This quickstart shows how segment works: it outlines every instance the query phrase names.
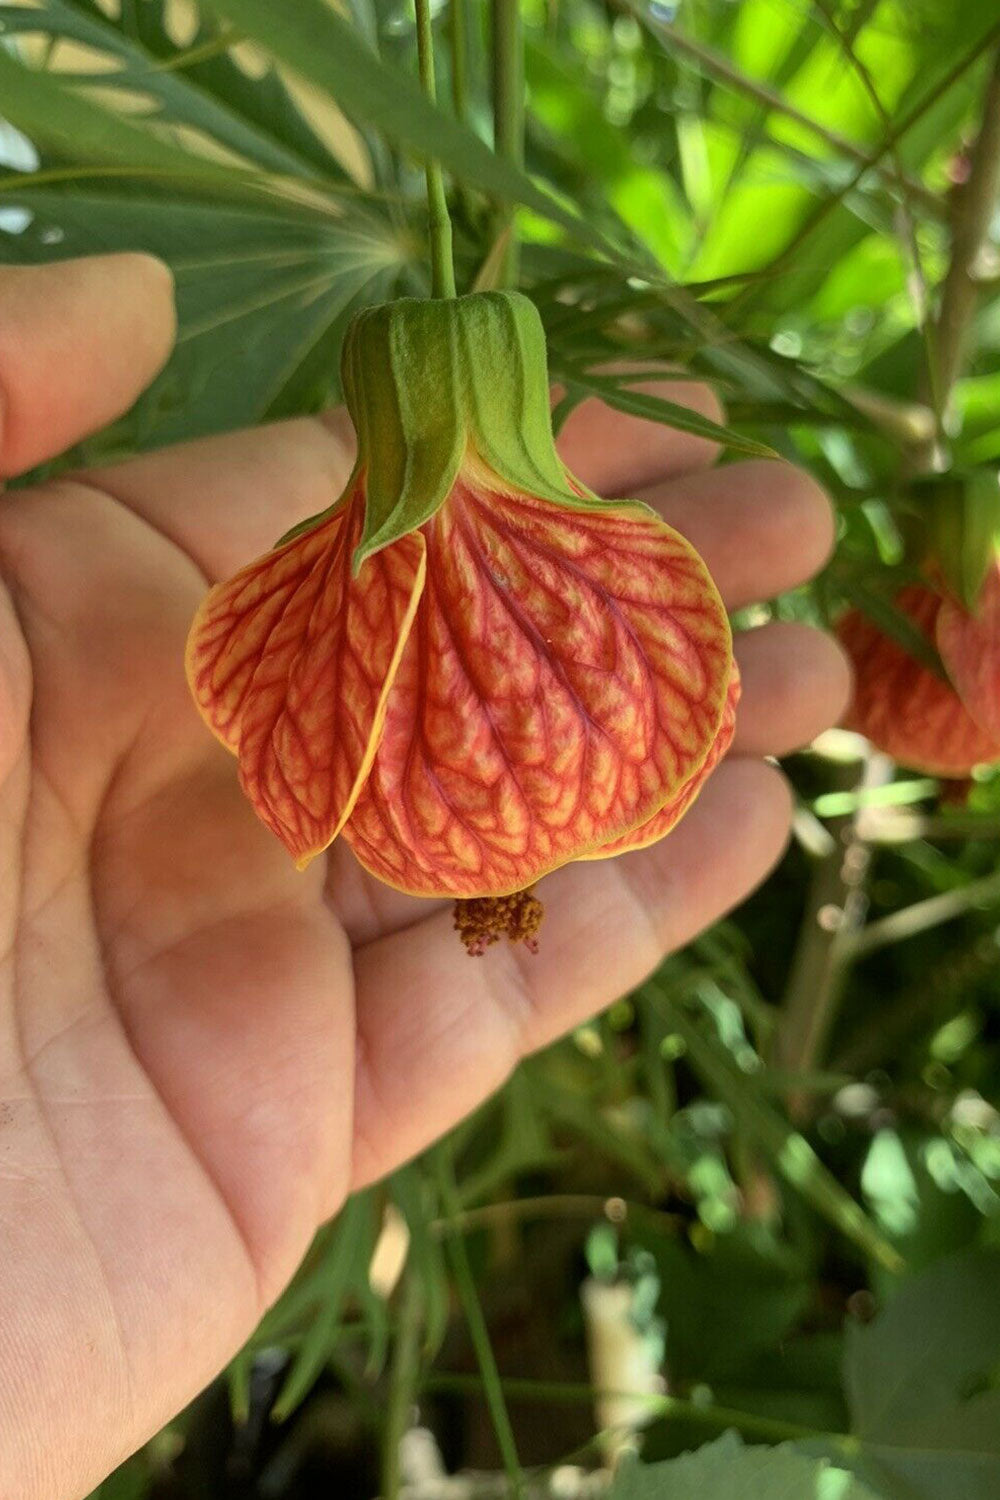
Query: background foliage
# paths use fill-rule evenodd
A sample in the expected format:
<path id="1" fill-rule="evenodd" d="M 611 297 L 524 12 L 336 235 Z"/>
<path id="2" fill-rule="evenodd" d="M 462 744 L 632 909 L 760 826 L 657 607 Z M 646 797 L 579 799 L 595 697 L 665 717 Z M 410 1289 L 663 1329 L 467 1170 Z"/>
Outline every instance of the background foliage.
<path id="1" fill-rule="evenodd" d="M 100 1489 L 101 1500 L 309 1496 L 321 1493 L 445 1495 L 441 1482 L 421 1489 L 399 1453 L 415 1402 L 450 1468 L 483 1472 L 457 1494 L 584 1493 L 600 1453 L 580 1284 L 628 1287 L 630 1336 L 666 1378 L 646 1400 L 643 1464 L 618 1470 L 616 1500 L 779 1495 L 790 1500 L 980 1500 L 1000 1494 L 1000 1116 L 996 1113 L 1000 1030 L 1000 778 L 986 776 L 956 791 L 900 771 L 853 738 L 834 735 L 787 765 L 799 798 L 795 840 L 781 868 L 744 909 L 668 962 L 643 989 L 529 1064 L 449 1140 L 347 1205 L 221 1384 Z M 850 599 L 899 633 L 890 595 L 912 563 L 906 542 L 922 501 L 912 480 L 935 465 L 982 471 L 1000 461 L 1000 273 L 993 160 L 973 171 L 970 144 L 1000 110 L 994 0 L 608 0 L 524 0 L 528 110 L 526 169 L 492 155 L 486 6 L 461 0 L 437 13 L 441 106 L 427 105 L 415 86 L 413 19 L 405 0 L 211 0 L 5 0 L 0 5 L 0 258 L 23 263 L 109 248 L 150 248 L 177 274 L 181 333 L 172 363 L 132 413 L 86 447 L 88 459 L 317 408 L 337 398 L 337 353 L 345 323 L 360 304 L 426 288 L 420 158 L 433 152 L 449 173 L 461 289 L 490 274 L 508 208 L 520 211 L 523 280 L 544 315 L 565 411 L 590 392 L 656 420 L 707 429 L 705 423 L 603 371 L 609 358 L 674 362 L 716 383 L 727 409 L 727 454 L 776 452 L 807 465 L 837 501 L 838 554 L 817 584 L 752 615 L 828 620 Z M 942 286 L 967 279 L 958 332 L 938 323 Z"/>

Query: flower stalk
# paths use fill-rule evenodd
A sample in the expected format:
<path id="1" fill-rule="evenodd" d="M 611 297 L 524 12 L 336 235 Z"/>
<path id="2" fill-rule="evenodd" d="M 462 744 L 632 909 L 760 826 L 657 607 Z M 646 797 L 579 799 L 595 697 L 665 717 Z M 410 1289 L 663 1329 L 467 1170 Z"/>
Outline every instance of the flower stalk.
<path id="1" fill-rule="evenodd" d="M 524 77 L 522 28 L 518 0 L 493 0 L 492 11 L 494 132 L 496 153 L 519 167 L 524 164 Z M 496 222 L 496 239 L 508 236 L 501 284 L 508 287 L 517 285 L 519 266 L 519 247 L 514 229 L 514 211 L 505 205 L 498 214 Z"/>
<path id="2" fill-rule="evenodd" d="M 429 158 L 426 165 L 426 178 L 432 295 L 437 298 L 455 297 L 456 293 L 452 243 L 452 228 L 446 197 L 442 170 L 438 161 Z M 416 28 L 419 74 L 423 89 L 430 102 L 436 102 L 436 92 L 430 0 L 415 0 Z"/>
<path id="3" fill-rule="evenodd" d="M 467 0 L 449 0 L 449 33 L 451 61 L 452 100 L 456 118 L 463 123 L 468 119 L 467 57 L 468 39 L 468 19 L 466 10 Z"/>

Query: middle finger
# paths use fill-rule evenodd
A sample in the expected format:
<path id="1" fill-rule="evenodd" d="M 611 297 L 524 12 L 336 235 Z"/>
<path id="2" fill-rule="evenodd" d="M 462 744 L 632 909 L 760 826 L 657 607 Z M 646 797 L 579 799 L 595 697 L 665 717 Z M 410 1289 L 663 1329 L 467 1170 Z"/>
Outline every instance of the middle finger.
<path id="1" fill-rule="evenodd" d="M 804 583 L 823 567 L 831 552 L 835 536 L 832 506 L 820 486 L 804 471 L 778 460 L 747 460 L 666 480 L 642 490 L 638 495 L 692 543 L 702 555 L 729 610 L 768 598 Z"/>

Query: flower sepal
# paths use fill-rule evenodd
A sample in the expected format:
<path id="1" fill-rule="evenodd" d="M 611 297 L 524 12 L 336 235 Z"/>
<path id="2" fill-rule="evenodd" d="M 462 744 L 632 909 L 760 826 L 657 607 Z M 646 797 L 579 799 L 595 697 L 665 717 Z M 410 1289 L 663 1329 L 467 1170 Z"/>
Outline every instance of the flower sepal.
<path id="1" fill-rule="evenodd" d="M 363 532 L 353 560 L 357 572 L 365 558 L 427 522 L 448 497 L 461 467 L 479 463 L 515 491 L 524 491 L 577 510 L 606 504 L 581 486 L 569 485 L 556 451 L 551 425 L 545 333 L 534 303 L 518 292 L 493 290 L 444 300 L 404 299 L 362 310 L 347 330 L 342 359 L 342 387 L 358 438 L 357 470 L 364 475 L 366 510 Z"/>

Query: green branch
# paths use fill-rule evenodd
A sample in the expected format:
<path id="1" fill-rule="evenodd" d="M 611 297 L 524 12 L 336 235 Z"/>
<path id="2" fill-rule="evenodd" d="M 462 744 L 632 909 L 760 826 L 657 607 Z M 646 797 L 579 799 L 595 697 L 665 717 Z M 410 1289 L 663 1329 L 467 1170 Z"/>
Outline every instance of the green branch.
<path id="1" fill-rule="evenodd" d="M 961 373 L 970 328 L 978 300 L 978 268 L 1000 192 L 1000 50 L 996 53 L 982 104 L 980 132 L 970 154 L 969 178 L 957 193 L 949 268 L 942 289 L 940 306 L 935 326 L 932 353 L 935 370 L 933 399 L 942 430 L 953 386 Z"/>

